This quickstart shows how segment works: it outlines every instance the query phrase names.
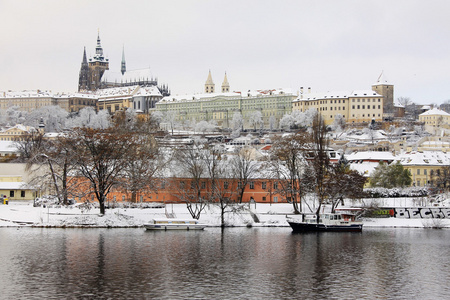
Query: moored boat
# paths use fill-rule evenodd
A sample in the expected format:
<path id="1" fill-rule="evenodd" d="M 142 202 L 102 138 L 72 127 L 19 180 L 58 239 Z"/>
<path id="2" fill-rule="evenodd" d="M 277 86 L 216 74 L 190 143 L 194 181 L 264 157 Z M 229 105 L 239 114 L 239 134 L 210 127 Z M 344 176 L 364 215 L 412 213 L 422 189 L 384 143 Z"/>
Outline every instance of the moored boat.
<path id="1" fill-rule="evenodd" d="M 293 230 L 293 232 L 361 232 L 363 224 L 362 221 L 357 220 L 355 214 L 349 213 L 338 212 L 334 213 L 320 213 L 318 220 L 316 214 L 307 214 L 305 213 L 298 216 L 300 217 L 288 217 L 287 221 Z"/>
<path id="2" fill-rule="evenodd" d="M 208 225 L 204 224 L 198 222 L 200 221 L 193 219 L 187 219 L 167 218 L 163 218 L 159 219 L 154 219 L 150 222 L 143 225 L 148 230 L 202 230 Z"/>

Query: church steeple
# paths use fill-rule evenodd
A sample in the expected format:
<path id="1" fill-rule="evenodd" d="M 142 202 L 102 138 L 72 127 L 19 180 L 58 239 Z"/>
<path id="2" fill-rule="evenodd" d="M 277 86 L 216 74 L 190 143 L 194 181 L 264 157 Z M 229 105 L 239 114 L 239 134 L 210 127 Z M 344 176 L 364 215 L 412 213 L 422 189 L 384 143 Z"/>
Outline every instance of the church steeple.
<path id="1" fill-rule="evenodd" d="M 98 35 L 96 49 L 96 53 L 94 57 L 94 60 L 98 61 L 102 61 L 104 60 L 103 51 L 101 44 L 100 35 L 99 37 L 99 32 L 98 30 Z"/>
<path id="2" fill-rule="evenodd" d="M 88 90 L 89 88 L 88 83 L 89 85 L 89 68 L 87 60 L 86 52 L 86 48 L 84 46 L 83 58 L 79 75 L 79 84 L 78 91 L 84 90 Z"/>
<path id="3" fill-rule="evenodd" d="M 125 60 L 124 47 L 123 48 L 122 56 L 121 67 L 121 72 L 123 76 L 126 71 L 126 64 Z"/>
<path id="4" fill-rule="evenodd" d="M 222 93 L 228 93 L 230 89 L 230 86 L 227 79 L 227 75 L 225 71 L 225 73 L 224 80 L 222 84 Z"/>
<path id="5" fill-rule="evenodd" d="M 205 93 L 214 93 L 215 91 L 215 84 L 213 82 L 211 74 L 211 73 L 210 69 L 209 72 L 208 77 L 205 84 Z"/>

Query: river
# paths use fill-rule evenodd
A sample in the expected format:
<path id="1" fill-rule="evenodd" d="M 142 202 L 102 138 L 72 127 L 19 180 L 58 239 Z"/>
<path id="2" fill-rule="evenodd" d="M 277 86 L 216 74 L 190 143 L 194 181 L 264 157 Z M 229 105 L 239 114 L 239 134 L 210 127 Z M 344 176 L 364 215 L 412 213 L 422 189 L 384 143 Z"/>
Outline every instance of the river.
<path id="1" fill-rule="evenodd" d="M 212 228 L 208 228 L 203 231 L 151 232 L 140 228 L 128 229 L 73 229 L 23 228 L 0 228 L 1 298 L 6 299 L 259 299 L 437 299 L 449 298 L 450 230 L 416 229 L 364 229 L 362 233 L 335 233 L 293 234 L 289 228 Z"/>

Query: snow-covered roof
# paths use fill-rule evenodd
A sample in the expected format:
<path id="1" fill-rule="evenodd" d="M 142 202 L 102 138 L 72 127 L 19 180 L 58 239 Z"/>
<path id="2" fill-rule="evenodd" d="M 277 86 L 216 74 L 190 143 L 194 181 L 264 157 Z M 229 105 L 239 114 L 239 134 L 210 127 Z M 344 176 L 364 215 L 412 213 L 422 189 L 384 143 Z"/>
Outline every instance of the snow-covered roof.
<path id="1" fill-rule="evenodd" d="M 28 189 L 33 189 L 27 183 L 23 182 L 0 182 L 0 190 L 5 190 L 9 189 L 11 190 Z"/>
<path id="2" fill-rule="evenodd" d="M 364 175 L 365 177 L 369 177 L 370 175 L 375 169 L 379 164 L 378 162 L 362 161 L 358 161 L 356 162 L 350 162 L 350 169 L 358 171 L 359 173 Z"/>
<path id="3" fill-rule="evenodd" d="M 54 95 L 51 91 L 31 90 L 26 90 L 22 91 L 14 91 L 0 92 L 0 98 L 21 98 L 34 97 L 32 98 L 39 97 L 53 97 Z"/>
<path id="4" fill-rule="evenodd" d="M 5 132 L 17 130 L 28 132 L 32 132 L 37 130 L 33 127 L 27 126 L 25 126 L 21 124 L 17 124 L 17 125 L 5 129 L 0 131 L 1 132 Z"/>
<path id="5" fill-rule="evenodd" d="M 371 90 L 355 90 L 351 91 L 333 91 L 313 93 L 307 93 L 301 94 L 298 98 L 294 100 L 294 102 L 303 101 L 325 100 L 326 99 L 346 99 L 354 97 L 381 97 L 383 96 Z"/>
<path id="6" fill-rule="evenodd" d="M 105 71 L 102 77 L 102 81 L 105 82 L 124 83 L 128 82 L 147 81 L 153 81 L 154 79 L 149 68 L 144 68 L 146 69 L 127 70 L 122 76 L 122 72 L 115 72 L 108 70 Z"/>
<path id="7" fill-rule="evenodd" d="M 0 141 L 0 152 L 3 153 L 13 153 L 18 151 L 18 150 L 14 141 Z"/>
<path id="8" fill-rule="evenodd" d="M 449 114 L 446 112 L 437 108 L 433 108 L 433 109 L 427 111 L 419 115 L 420 116 L 438 115 L 445 116 L 450 116 L 450 114 Z"/>
<path id="9" fill-rule="evenodd" d="M 250 90 L 244 93 L 238 92 L 229 92 L 223 93 L 219 92 L 215 93 L 209 93 L 193 94 L 170 96 L 164 97 L 160 102 L 164 103 L 165 102 L 190 101 L 205 101 L 210 100 L 217 97 L 223 98 L 234 99 L 237 97 L 241 98 L 250 97 L 260 97 L 278 95 L 293 95 L 292 89 L 272 89 L 270 90 Z"/>
<path id="10" fill-rule="evenodd" d="M 135 94 L 135 96 L 162 96 L 162 95 L 159 90 L 156 86 L 152 86 L 150 87 L 140 87 L 138 91 Z"/>
<path id="11" fill-rule="evenodd" d="M 405 166 L 412 165 L 429 165 L 442 166 L 450 164 L 450 153 L 446 153 L 439 151 L 424 151 L 422 152 L 407 152 L 401 154 L 395 159 Z"/>
<path id="12" fill-rule="evenodd" d="M 384 71 L 383 71 L 378 78 L 376 83 L 372 85 L 378 85 L 382 84 L 387 85 L 392 85 L 389 81 L 384 73 Z"/>
<path id="13" fill-rule="evenodd" d="M 345 156 L 348 161 L 391 161 L 395 160 L 395 156 L 390 152 L 374 151 L 361 151 L 359 152 L 354 152 L 349 155 Z"/>

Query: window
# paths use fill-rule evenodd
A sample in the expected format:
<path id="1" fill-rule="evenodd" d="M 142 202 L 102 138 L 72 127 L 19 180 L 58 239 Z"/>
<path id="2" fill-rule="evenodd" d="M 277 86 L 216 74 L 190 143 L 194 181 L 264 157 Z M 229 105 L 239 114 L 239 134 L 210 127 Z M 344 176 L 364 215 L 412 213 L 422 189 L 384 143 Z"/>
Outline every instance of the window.
<path id="1" fill-rule="evenodd" d="M 278 189 L 278 182 L 274 182 L 273 185 L 273 189 L 276 189 L 274 190 Z"/>
<path id="2" fill-rule="evenodd" d="M 180 188 L 183 189 L 185 188 L 185 182 L 184 181 L 180 181 Z"/>
<path id="3" fill-rule="evenodd" d="M 417 175 L 420 175 L 420 169 L 417 169 Z"/>
<path id="4" fill-rule="evenodd" d="M 264 195 L 262 198 L 262 201 L 266 201 L 266 197 Z"/>
<path id="5" fill-rule="evenodd" d="M 165 189 L 166 182 L 165 184 L 164 180 L 161 184 L 161 189 Z"/>
<path id="6" fill-rule="evenodd" d="M 261 183 L 262 189 L 266 189 L 266 182 L 263 182 Z"/>
<path id="7" fill-rule="evenodd" d="M 424 169 L 424 175 L 427 175 L 427 169 Z"/>
<path id="8" fill-rule="evenodd" d="M 273 198 L 274 202 L 278 202 L 278 197 L 276 196 Z"/>
<path id="9" fill-rule="evenodd" d="M 10 191 L 10 198 L 13 197 L 14 197 L 14 191 Z"/>
<path id="10" fill-rule="evenodd" d="M 254 183 L 252 180 L 249 184 L 249 188 L 252 189 L 254 189 Z"/>
<path id="11" fill-rule="evenodd" d="M 201 189 L 206 189 L 206 183 L 207 182 L 203 181 L 201 183 Z"/>
<path id="12" fill-rule="evenodd" d="M 229 187 L 229 182 L 225 181 L 224 184 L 224 189 L 228 189 Z"/>
<path id="13" fill-rule="evenodd" d="M 21 197 L 24 198 L 25 196 L 25 191 L 21 191 Z"/>

